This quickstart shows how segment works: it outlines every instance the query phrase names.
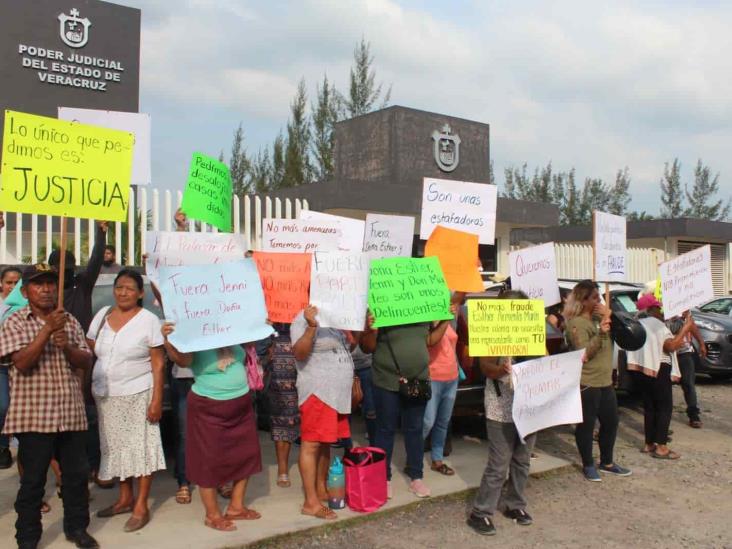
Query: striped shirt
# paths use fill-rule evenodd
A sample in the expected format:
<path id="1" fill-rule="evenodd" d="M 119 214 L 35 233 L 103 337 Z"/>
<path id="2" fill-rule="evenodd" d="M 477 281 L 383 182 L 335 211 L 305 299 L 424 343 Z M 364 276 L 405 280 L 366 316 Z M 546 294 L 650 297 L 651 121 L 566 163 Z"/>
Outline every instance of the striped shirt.
<path id="1" fill-rule="evenodd" d="M 84 402 L 80 381 L 62 351 L 49 340 L 43 350 L 36 366 L 26 373 L 22 373 L 14 367 L 10 366 L 10 403 L 3 430 L 3 434 L 16 434 L 28 432 L 48 433 L 87 430 L 87 424 Z M 24 348 L 32 342 L 43 328 L 44 322 L 34 316 L 30 308 L 26 306 L 12 314 L 4 323 L 0 331 L 0 356 L 4 362 L 10 361 L 10 355 Z M 80 323 L 71 315 L 66 313 L 65 330 L 69 343 L 89 352 Z"/>

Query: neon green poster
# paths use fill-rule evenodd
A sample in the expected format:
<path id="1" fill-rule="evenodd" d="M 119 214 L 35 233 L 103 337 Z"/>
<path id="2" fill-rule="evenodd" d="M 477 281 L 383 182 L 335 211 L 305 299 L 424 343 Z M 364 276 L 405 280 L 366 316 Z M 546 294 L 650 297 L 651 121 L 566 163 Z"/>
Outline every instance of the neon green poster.
<path id="1" fill-rule="evenodd" d="M 188 179 L 184 192 L 182 204 L 182 211 L 190 218 L 204 222 L 216 227 L 220 230 L 226 232 L 232 232 L 232 183 L 229 168 L 224 164 L 215 159 L 199 153 L 194 153 L 191 162 Z"/>

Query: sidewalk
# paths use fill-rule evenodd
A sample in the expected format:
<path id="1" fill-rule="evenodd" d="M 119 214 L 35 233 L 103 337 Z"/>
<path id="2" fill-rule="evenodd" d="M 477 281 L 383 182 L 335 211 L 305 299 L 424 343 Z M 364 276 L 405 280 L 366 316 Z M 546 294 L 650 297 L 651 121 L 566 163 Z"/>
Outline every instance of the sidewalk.
<path id="1" fill-rule="evenodd" d="M 117 490 L 91 489 L 92 500 L 89 505 L 92 515 L 89 531 L 100 543 L 103 548 L 119 548 L 170 549 L 236 547 L 274 536 L 312 528 L 323 525 L 325 521 L 300 515 L 300 506 L 302 502 L 300 480 L 296 465 L 297 447 L 292 449 L 290 474 L 293 486 L 284 490 L 276 486 L 277 473 L 273 446 L 268 433 L 259 432 L 265 470 L 251 479 L 245 503 L 263 514 L 259 521 L 238 521 L 238 531 L 228 533 L 211 530 L 203 525 L 204 515 L 198 492 L 193 490 L 193 503 L 189 505 L 177 505 L 174 498 L 177 485 L 170 473 L 160 472 L 154 477 L 151 501 L 151 521 L 143 530 L 133 533 L 124 533 L 122 528 L 129 515 L 116 516 L 110 519 L 98 519 L 93 514 L 114 502 Z M 425 481 L 432 491 L 433 496 L 445 495 L 478 486 L 485 464 L 487 443 L 453 439 L 453 454 L 446 460 L 456 471 L 456 475 L 447 477 L 431 471 L 425 465 Z M 15 514 L 13 505 L 18 486 L 16 468 L 0 471 L 0 539 L 4 539 L 3 546 L 14 547 L 14 528 Z M 49 474 L 47 493 L 52 511 L 43 518 L 44 532 L 40 548 L 64 548 L 73 547 L 64 538 L 62 527 L 62 504 L 55 494 L 52 474 Z M 381 509 L 391 509 L 414 502 L 416 498 L 408 491 L 406 478 L 401 471 L 404 463 L 403 443 L 400 438 L 396 441 L 393 474 L 393 498 Z M 531 462 L 532 475 L 569 465 L 567 461 L 544 454 L 538 449 L 539 457 Z M 338 511 L 340 521 L 361 515 L 348 510 Z M 356 432 L 355 441 L 360 444 L 364 438 Z M 425 454 L 425 463 L 428 464 L 429 454 Z"/>

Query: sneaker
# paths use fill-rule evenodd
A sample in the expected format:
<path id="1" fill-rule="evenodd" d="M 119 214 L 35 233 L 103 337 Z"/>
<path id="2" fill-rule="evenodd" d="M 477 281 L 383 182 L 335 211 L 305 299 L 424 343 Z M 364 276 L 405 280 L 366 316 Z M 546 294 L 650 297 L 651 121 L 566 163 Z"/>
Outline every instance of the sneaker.
<path id="1" fill-rule="evenodd" d="M 11 467 L 13 462 L 11 453 L 9 448 L 0 448 L 0 469 L 7 469 Z"/>
<path id="2" fill-rule="evenodd" d="M 527 526 L 532 524 L 533 520 L 531 516 L 524 510 L 520 509 L 516 509 L 512 510 L 506 510 L 503 515 L 514 521 L 517 525 Z"/>
<path id="3" fill-rule="evenodd" d="M 632 471 L 626 468 L 620 466 L 616 464 L 612 464 L 611 466 L 607 466 L 600 464 L 599 469 L 600 472 L 610 473 L 618 476 L 625 477 L 632 475 Z"/>
<path id="4" fill-rule="evenodd" d="M 587 481 L 600 482 L 601 478 L 597 470 L 594 465 L 590 465 L 592 466 L 587 466 L 583 467 L 583 473 Z"/>
<path id="5" fill-rule="evenodd" d="M 415 479 L 410 482 L 409 486 L 409 490 L 413 493 L 420 498 L 425 498 L 430 496 L 431 492 L 422 479 Z"/>
<path id="6" fill-rule="evenodd" d="M 479 534 L 489 536 L 496 534 L 496 529 L 489 517 L 478 517 L 472 514 L 469 517 L 466 522 L 469 527 Z"/>
<path id="7" fill-rule="evenodd" d="M 391 481 L 387 481 L 387 499 L 392 499 L 393 495 L 392 490 L 392 485 Z"/>
<path id="8" fill-rule="evenodd" d="M 693 428 L 700 429 L 703 427 L 703 423 L 700 419 L 696 418 L 697 419 L 690 419 L 689 422 L 689 426 Z"/>

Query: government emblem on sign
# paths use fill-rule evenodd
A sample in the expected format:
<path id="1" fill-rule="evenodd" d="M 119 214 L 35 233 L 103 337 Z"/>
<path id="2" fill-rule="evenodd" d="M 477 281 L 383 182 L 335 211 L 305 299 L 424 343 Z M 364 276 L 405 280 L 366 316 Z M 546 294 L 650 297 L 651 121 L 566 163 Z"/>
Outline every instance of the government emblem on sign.
<path id="1" fill-rule="evenodd" d="M 432 134 L 434 142 L 434 159 L 440 169 L 445 172 L 451 172 L 458 166 L 459 160 L 459 146 L 461 141 L 459 136 L 451 133 L 451 127 L 446 123 L 440 131 L 435 130 Z"/>
<path id="2" fill-rule="evenodd" d="M 63 42 L 67 45 L 74 48 L 80 48 L 86 45 L 88 38 L 88 33 L 91 23 L 88 18 L 80 19 L 78 10 L 74 8 L 70 10 L 69 15 L 63 13 L 58 15 L 58 19 L 60 23 L 60 36 Z"/>

